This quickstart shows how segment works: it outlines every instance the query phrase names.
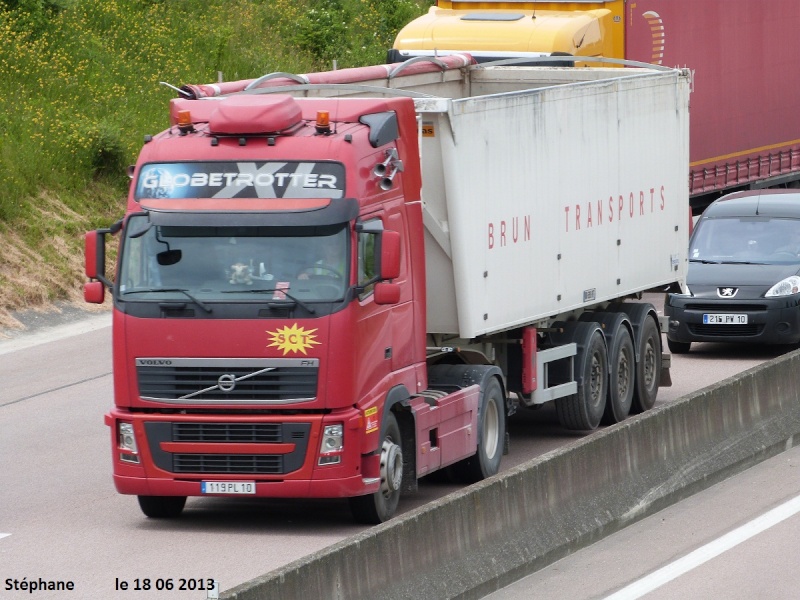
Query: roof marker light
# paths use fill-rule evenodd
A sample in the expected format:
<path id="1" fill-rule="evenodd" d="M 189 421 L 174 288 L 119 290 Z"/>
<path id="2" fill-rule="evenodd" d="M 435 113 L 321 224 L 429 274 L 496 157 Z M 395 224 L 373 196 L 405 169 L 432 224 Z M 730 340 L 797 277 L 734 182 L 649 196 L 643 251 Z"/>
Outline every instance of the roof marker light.
<path id="1" fill-rule="evenodd" d="M 178 112 L 178 127 L 182 136 L 187 134 L 194 131 L 191 115 L 189 110 L 182 110 Z"/>
<path id="2" fill-rule="evenodd" d="M 315 125 L 317 133 L 322 134 L 329 134 L 331 130 L 330 127 L 329 115 L 329 111 L 317 111 L 316 121 L 316 125 Z"/>

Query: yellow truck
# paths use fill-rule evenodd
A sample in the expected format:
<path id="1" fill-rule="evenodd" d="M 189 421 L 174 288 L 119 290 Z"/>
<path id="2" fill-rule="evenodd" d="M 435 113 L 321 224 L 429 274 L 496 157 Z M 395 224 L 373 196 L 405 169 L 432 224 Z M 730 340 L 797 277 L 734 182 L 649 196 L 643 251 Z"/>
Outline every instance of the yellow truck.
<path id="1" fill-rule="evenodd" d="M 607 66 L 605 59 L 629 60 L 673 67 L 688 67 L 692 74 L 692 89 L 689 188 L 693 207 L 704 207 L 723 192 L 772 187 L 800 187 L 800 113 L 795 106 L 800 95 L 800 75 L 786 41 L 795 39 L 800 16 L 800 3 L 796 0 L 772 0 L 768 2 L 717 0 L 555 0 L 539 2 L 513 0 L 494 2 L 470 0 L 442 1 L 400 31 L 389 54 L 389 62 L 405 61 L 416 56 L 468 52 L 479 62 L 513 58 L 526 64 L 569 66 Z M 591 61 L 564 59 L 564 55 L 595 59 Z"/>

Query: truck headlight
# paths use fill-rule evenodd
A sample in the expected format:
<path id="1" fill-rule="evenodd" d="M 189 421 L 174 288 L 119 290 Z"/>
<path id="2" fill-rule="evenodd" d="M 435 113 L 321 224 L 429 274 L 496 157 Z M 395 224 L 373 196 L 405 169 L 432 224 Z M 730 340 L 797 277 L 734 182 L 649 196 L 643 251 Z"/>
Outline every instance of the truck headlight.
<path id="1" fill-rule="evenodd" d="M 318 464 L 323 465 L 337 464 L 341 462 L 341 453 L 343 449 L 343 424 L 336 424 L 334 425 L 328 425 L 324 427 L 320 447 L 320 456 Z"/>
<path id="2" fill-rule="evenodd" d="M 771 297 L 786 296 L 796 294 L 800 292 L 800 276 L 791 276 L 777 283 L 768 290 L 764 297 Z"/>
<path id="3" fill-rule="evenodd" d="M 120 452 L 119 457 L 121 461 L 139 464 L 138 449 L 134 432 L 134 428 L 132 423 L 124 422 L 118 422 L 117 431 L 117 441 Z"/>

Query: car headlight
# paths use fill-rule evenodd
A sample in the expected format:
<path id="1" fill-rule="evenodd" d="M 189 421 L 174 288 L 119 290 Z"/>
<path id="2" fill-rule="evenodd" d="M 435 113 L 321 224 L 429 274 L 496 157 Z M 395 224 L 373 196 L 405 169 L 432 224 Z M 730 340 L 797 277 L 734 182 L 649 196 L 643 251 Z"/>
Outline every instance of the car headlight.
<path id="1" fill-rule="evenodd" d="M 686 285 L 683 291 L 677 292 L 671 292 L 666 295 L 666 300 L 667 304 L 671 306 L 673 298 L 689 298 L 693 296 L 691 290 Z"/>
<path id="2" fill-rule="evenodd" d="M 800 293 L 800 276 L 791 276 L 775 284 L 765 295 L 765 297 L 769 297 L 786 296 Z"/>

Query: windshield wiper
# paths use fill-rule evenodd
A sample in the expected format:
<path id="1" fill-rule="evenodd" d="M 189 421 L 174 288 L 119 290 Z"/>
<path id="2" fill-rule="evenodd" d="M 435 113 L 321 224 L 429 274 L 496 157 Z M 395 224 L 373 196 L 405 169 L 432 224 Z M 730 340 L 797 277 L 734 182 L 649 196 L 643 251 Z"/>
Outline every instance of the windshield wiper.
<path id="1" fill-rule="evenodd" d="M 193 302 L 199 306 L 202 310 L 209 314 L 213 312 L 211 307 L 210 307 L 195 297 L 185 289 L 179 288 L 149 288 L 147 289 L 137 289 L 126 293 L 126 294 L 135 293 L 143 293 L 174 292 L 178 292 L 183 294 Z"/>
<path id="2" fill-rule="evenodd" d="M 280 292 L 295 303 L 299 305 L 311 314 L 315 314 L 315 309 L 292 295 L 285 289 L 279 288 L 273 289 L 258 289 L 236 290 L 227 290 L 220 292 L 225 294 L 236 293 L 251 293 L 256 294 Z"/>
<path id="3" fill-rule="evenodd" d="M 689 262 L 699 263 L 704 264 L 720 264 L 720 261 L 716 260 L 700 259 L 690 259 Z"/>

